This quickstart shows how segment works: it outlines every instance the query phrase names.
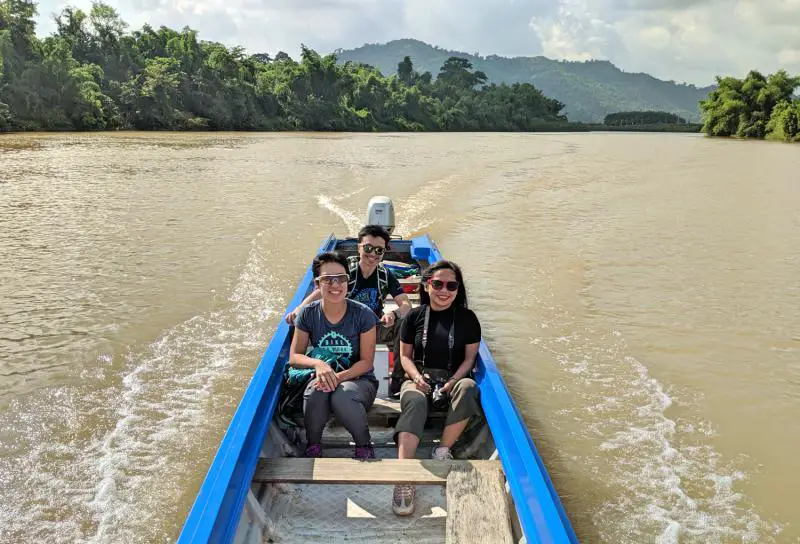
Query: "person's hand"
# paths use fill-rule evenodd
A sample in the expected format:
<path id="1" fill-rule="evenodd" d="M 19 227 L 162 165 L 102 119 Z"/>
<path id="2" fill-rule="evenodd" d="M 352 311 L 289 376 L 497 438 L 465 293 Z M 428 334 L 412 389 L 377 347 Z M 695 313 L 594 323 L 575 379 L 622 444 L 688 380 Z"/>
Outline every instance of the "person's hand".
<path id="1" fill-rule="evenodd" d="M 300 308 L 298 307 L 293 310 L 286 315 L 285 318 L 286 323 L 290 325 L 294 325 L 296 317 L 298 313 Z"/>
<path id="2" fill-rule="evenodd" d="M 393 312 L 386 313 L 382 316 L 380 320 L 383 325 L 388 328 L 392 327 L 394 325 L 396 318 L 396 314 L 392 311 Z"/>
<path id="3" fill-rule="evenodd" d="M 457 382 L 456 381 L 455 379 L 449 379 L 445 384 L 440 390 L 444 394 L 449 394 L 452 390 Z"/>
<path id="4" fill-rule="evenodd" d="M 338 385 L 338 378 L 333 368 L 323 361 L 319 361 L 316 368 L 317 384 L 317 389 L 328 392 L 335 390 Z"/>
<path id="5" fill-rule="evenodd" d="M 427 381 L 429 378 L 428 374 L 423 375 L 419 375 L 414 381 L 417 390 L 427 395 L 431 390 L 431 388 Z"/>

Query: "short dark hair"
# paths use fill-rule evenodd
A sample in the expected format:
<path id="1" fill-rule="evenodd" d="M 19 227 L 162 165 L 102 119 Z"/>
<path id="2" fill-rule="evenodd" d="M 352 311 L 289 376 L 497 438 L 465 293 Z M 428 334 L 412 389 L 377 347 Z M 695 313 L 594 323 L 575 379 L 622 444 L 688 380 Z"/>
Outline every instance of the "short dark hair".
<path id="1" fill-rule="evenodd" d="M 316 278 L 320 275 L 321 266 L 326 263 L 338 263 L 343 267 L 346 274 L 348 271 L 348 265 L 346 257 L 341 253 L 337 251 L 330 251 L 318 254 L 314 259 L 312 263 L 312 273 L 314 278 Z"/>
<path id="2" fill-rule="evenodd" d="M 468 308 L 467 296 L 462 273 L 460 268 L 456 263 L 446 260 L 439 260 L 424 270 L 421 277 L 421 282 L 419 286 L 420 305 L 430 305 L 430 297 L 424 287 L 438 270 L 448 269 L 453 271 L 459 284 L 458 290 L 453 305 L 456 307 Z"/>
<path id="3" fill-rule="evenodd" d="M 383 226 L 379 225 L 366 225 L 359 231 L 358 236 L 358 242 L 360 243 L 365 236 L 370 236 L 383 238 L 385 242 L 387 250 L 389 247 L 389 243 L 391 238 L 389 232 Z"/>

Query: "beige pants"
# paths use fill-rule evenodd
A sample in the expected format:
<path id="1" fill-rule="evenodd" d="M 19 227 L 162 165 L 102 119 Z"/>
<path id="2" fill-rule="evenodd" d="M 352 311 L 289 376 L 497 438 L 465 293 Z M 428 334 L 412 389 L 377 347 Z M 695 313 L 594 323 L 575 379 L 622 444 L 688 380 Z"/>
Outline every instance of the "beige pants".
<path id="1" fill-rule="evenodd" d="M 395 427 L 395 440 L 398 432 L 408 432 L 420 437 L 423 433 L 428 414 L 429 404 L 427 396 L 416 388 L 416 384 L 410 380 L 406 380 L 402 385 L 400 394 L 401 414 Z M 475 381 L 470 378 L 463 378 L 455 384 L 448 397 L 448 411 L 445 426 L 482 414 L 479 398 L 479 390 Z"/>

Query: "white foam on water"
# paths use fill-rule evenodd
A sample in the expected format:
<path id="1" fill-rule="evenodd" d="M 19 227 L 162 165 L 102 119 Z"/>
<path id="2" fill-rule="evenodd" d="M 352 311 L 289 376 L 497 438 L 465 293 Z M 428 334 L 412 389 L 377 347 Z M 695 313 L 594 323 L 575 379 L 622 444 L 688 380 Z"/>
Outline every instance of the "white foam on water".
<path id="1" fill-rule="evenodd" d="M 584 464 L 605 489 L 619 491 L 593 512 L 592 520 L 604 542 L 646 542 L 671 543 L 774 542 L 782 527 L 778 523 L 762 520 L 747 497 L 736 491 L 736 483 L 748 477 L 730 461 L 726 462 L 708 443 L 711 425 L 703 420 L 677 421 L 667 415 L 676 401 L 638 359 L 628 355 L 624 339 L 617 330 L 603 336 L 590 329 L 582 333 L 556 337 L 542 336 L 530 339 L 540 349 L 551 352 L 566 372 L 557 392 L 572 397 L 574 407 L 558 411 L 557 418 L 581 429 L 574 458 Z"/>
<path id="2" fill-rule="evenodd" d="M 3 443 L 7 447 L 0 457 L 0 501 L 4 505 L 0 510 L 0 542 L 28 542 L 35 535 L 35 542 L 69 542 L 82 541 L 84 536 L 81 524 L 90 518 L 85 504 L 92 498 L 92 485 L 77 461 L 82 457 L 81 440 L 86 419 L 95 417 L 99 411 L 86 406 L 82 397 L 76 389 L 51 388 L 35 394 L 13 400 L 0 416 L 0 427 L 5 435 Z M 70 439 L 53 439 L 53 430 Z"/>
<path id="3" fill-rule="evenodd" d="M 457 180 L 457 176 L 453 175 L 427 182 L 410 196 L 401 199 L 393 198 L 397 223 L 393 234 L 405 236 L 418 232 L 423 229 L 428 228 L 439 220 L 434 211 L 435 206 L 442 200 L 442 195 L 448 194 L 448 188 Z M 350 200 L 355 196 L 364 193 L 368 187 L 362 187 L 351 192 L 333 197 L 321 194 L 316 196 L 318 205 L 338 217 L 346 227 L 346 235 L 356 236 L 358 231 L 365 225 L 368 200 L 366 198 L 360 203 L 361 207 L 356 210 L 349 209 L 341 203 Z M 375 194 L 383 193 L 379 190 Z"/>
<path id="4" fill-rule="evenodd" d="M 226 385 L 246 386 L 246 382 L 236 381 L 235 367 L 245 365 L 248 377 L 257 362 L 256 355 L 269 336 L 265 320 L 278 315 L 282 296 L 271 287 L 277 283 L 269 274 L 263 250 L 254 242 L 247 262 L 229 298 L 231 305 L 221 310 L 198 315 L 168 330 L 145 350 L 129 354 L 119 390 L 113 391 L 108 400 L 113 402 L 117 420 L 112 430 L 92 443 L 84 462 L 86 471 L 94 475 L 94 491 L 89 504 L 97 528 L 87 541 L 98 543 L 115 542 L 149 542 L 175 538 L 175 528 L 170 526 L 187 486 L 202 477 L 243 390 L 225 390 Z"/>
<path id="5" fill-rule="evenodd" d="M 436 205 L 441 202 L 446 202 L 452 185 L 457 181 L 457 176 L 452 175 L 427 182 L 410 196 L 395 203 L 396 209 L 397 224 L 395 228 L 395 235 L 408 236 L 430 227 L 440 220 L 434 211 Z"/>
<path id="6" fill-rule="evenodd" d="M 347 228 L 346 235 L 355 236 L 363 225 L 365 218 L 365 212 L 358 215 L 340 206 L 338 202 L 347 197 L 343 196 L 336 198 L 325 195 L 317 195 L 317 201 L 319 206 L 331 212 L 339 218 L 344 223 Z"/>

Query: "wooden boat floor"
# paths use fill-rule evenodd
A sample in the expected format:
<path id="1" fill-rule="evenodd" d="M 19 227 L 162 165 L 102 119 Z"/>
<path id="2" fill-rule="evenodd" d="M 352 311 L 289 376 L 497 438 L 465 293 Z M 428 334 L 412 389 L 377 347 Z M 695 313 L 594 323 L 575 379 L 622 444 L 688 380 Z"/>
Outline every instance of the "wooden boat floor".
<path id="1" fill-rule="evenodd" d="M 417 544 L 440 544 L 445 543 L 447 507 L 446 488 L 441 485 L 421 485 L 416 487 L 416 508 L 412 515 L 405 517 L 396 516 L 391 509 L 394 484 L 353 484 L 273 483 L 266 486 L 266 496 L 261 500 L 268 523 L 263 538 L 264 543 L 324 542 L 328 544 L 347 542 L 391 543 L 410 542 Z M 323 435 L 323 458 L 351 458 L 354 450 L 350 435 L 345 429 L 337 425 L 327 425 Z M 397 449 L 393 439 L 394 429 L 387 427 L 370 428 L 377 459 L 397 459 Z M 422 442 L 416 451 L 419 459 L 430 459 L 432 447 L 438 444 L 442 429 L 426 429 Z"/>
<path id="2" fill-rule="evenodd" d="M 440 481 L 424 485 L 416 485 L 416 508 L 412 515 L 405 517 L 396 516 L 392 510 L 393 483 L 381 483 L 391 479 L 391 475 L 381 475 L 372 483 L 310 483 L 314 480 L 302 475 L 288 478 L 306 483 L 273 482 L 263 486 L 259 498 L 266 522 L 262 543 L 323 542 L 327 544 L 345 542 L 393 543 L 411 542 L 415 544 L 446 543 L 448 510 L 447 486 Z M 363 462 L 351 460 L 354 450 L 349 433 L 339 425 L 329 424 L 323 433 L 323 456 L 328 465 L 342 464 L 346 473 L 351 464 L 372 463 L 383 465 L 370 461 Z M 370 429 L 377 459 L 389 461 L 387 469 L 397 460 L 397 448 L 394 442 L 394 428 L 381 426 Z M 417 454 L 417 459 L 430 461 L 432 448 L 440 443 L 441 428 L 425 429 Z M 276 465 L 293 465 L 311 460 L 286 458 L 277 461 Z M 257 475 L 269 462 L 262 458 L 253 482 L 266 481 L 264 472 L 261 478 Z M 495 465 L 499 466 L 499 462 L 478 460 L 476 465 Z"/>
<path id="3" fill-rule="evenodd" d="M 393 485 L 279 484 L 269 486 L 272 495 L 267 504 L 267 518 L 272 521 L 264 535 L 263 543 L 323 542 L 328 543 L 352 542 L 387 543 L 407 542 L 440 544 L 445 542 L 446 524 L 446 488 L 442 486 L 418 486 L 416 498 L 417 505 L 413 515 L 406 517 L 395 516 L 391 506 Z"/>

